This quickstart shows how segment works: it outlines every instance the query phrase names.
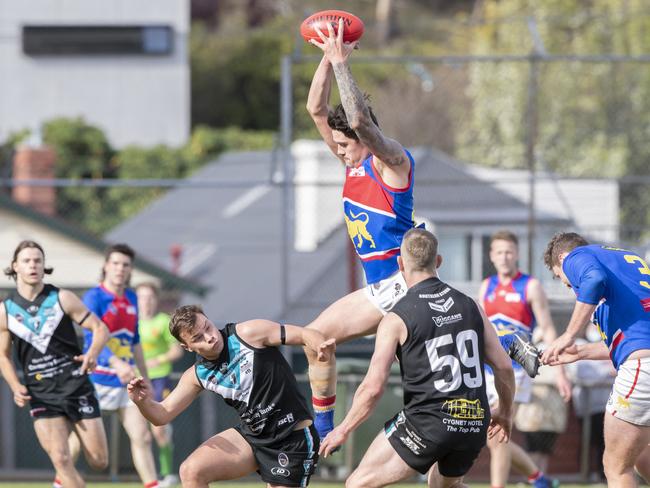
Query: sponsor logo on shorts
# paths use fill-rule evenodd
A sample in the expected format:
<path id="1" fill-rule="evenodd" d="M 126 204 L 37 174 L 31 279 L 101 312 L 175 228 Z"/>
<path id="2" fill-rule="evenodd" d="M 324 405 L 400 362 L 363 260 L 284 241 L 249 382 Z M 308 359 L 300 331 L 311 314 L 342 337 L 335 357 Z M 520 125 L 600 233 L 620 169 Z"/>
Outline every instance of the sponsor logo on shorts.
<path id="1" fill-rule="evenodd" d="M 437 316 L 431 317 L 435 323 L 437 327 L 442 327 L 441 326 L 455 323 L 461 321 L 463 318 L 462 314 L 458 313 L 459 314 L 455 314 L 447 316 Z"/>
<path id="2" fill-rule="evenodd" d="M 620 409 L 626 409 L 630 408 L 630 400 L 620 395 L 618 395 L 616 402 L 616 407 Z"/>
<path id="3" fill-rule="evenodd" d="M 271 473 L 275 476 L 288 477 L 291 475 L 290 470 L 287 469 L 282 467 L 276 467 L 278 466 L 271 468 Z"/>
<path id="4" fill-rule="evenodd" d="M 449 311 L 454 304 L 454 301 L 452 297 L 450 297 L 446 300 L 440 300 L 437 302 L 428 302 L 430 308 L 435 311 L 444 313 Z"/>
<path id="5" fill-rule="evenodd" d="M 399 438 L 402 443 L 410 450 L 416 455 L 420 455 L 420 448 L 413 440 L 408 437 L 404 436 L 400 436 Z"/>
<path id="6" fill-rule="evenodd" d="M 287 455 L 283 452 L 281 452 L 278 456 L 278 464 L 282 467 L 286 467 L 289 463 L 289 459 Z"/>

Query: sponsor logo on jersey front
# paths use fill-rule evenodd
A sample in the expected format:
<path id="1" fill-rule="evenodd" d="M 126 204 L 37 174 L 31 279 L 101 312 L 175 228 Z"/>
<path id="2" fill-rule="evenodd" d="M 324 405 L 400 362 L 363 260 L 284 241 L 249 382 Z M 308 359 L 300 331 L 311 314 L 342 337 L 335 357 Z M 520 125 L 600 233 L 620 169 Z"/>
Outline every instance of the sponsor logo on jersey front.
<path id="1" fill-rule="evenodd" d="M 294 417 L 293 413 L 289 412 L 285 417 L 281 418 L 278 422 L 278 426 L 285 425 L 283 424 L 289 423 L 294 421 Z"/>

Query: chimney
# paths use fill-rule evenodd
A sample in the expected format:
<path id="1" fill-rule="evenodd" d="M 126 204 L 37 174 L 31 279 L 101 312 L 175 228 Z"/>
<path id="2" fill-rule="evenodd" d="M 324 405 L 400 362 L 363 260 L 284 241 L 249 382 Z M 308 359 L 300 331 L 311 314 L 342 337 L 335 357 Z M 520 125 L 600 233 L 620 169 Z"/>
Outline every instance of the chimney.
<path id="1" fill-rule="evenodd" d="M 183 248 L 182 244 L 174 244 L 170 246 L 170 254 L 172 262 L 172 274 L 179 274 L 182 260 Z"/>
<path id="2" fill-rule="evenodd" d="M 32 180 L 37 179 L 50 180 L 55 178 L 55 163 L 56 159 L 55 152 L 50 148 L 46 146 L 33 147 L 28 145 L 21 145 L 16 150 L 13 163 L 13 176 L 14 184 L 12 194 L 13 199 L 18 203 L 29 207 L 46 215 L 56 215 L 56 189 L 52 186 L 19 185 L 20 180 Z"/>

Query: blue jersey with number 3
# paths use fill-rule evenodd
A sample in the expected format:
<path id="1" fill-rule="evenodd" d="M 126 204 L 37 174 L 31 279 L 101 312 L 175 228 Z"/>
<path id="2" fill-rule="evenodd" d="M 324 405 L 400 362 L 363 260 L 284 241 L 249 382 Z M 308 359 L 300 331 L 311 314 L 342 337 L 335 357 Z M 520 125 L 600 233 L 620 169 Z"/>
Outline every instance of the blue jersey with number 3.
<path id="1" fill-rule="evenodd" d="M 617 369 L 633 351 L 650 348 L 650 268 L 642 258 L 633 252 L 627 250 L 597 245 L 580 246 L 566 256 L 562 266 L 564 272 L 576 294 L 578 301 L 587 304 L 598 305 L 594 313 L 593 321 L 598 326 L 610 352 L 610 356 Z"/>

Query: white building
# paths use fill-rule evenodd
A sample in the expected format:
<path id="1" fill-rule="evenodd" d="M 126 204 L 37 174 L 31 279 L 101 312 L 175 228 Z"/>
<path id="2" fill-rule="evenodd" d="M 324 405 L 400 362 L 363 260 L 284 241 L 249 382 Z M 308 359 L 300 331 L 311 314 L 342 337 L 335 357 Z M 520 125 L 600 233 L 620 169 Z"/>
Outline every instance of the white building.
<path id="1" fill-rule="evenodd" d="M 12 132 L 27 128 L 36 130 L 45 121 L 58 117 L 80 117 L 104 130 L 112 146 L 120 147 L 129 144 L 151 145 L 158 144 L 180 145 L 186 141 L 190 128 L 190 83 L 187 47 L 189 30 L 189 0 L 65 0 L 0 0 L 0 142 Z"/>

